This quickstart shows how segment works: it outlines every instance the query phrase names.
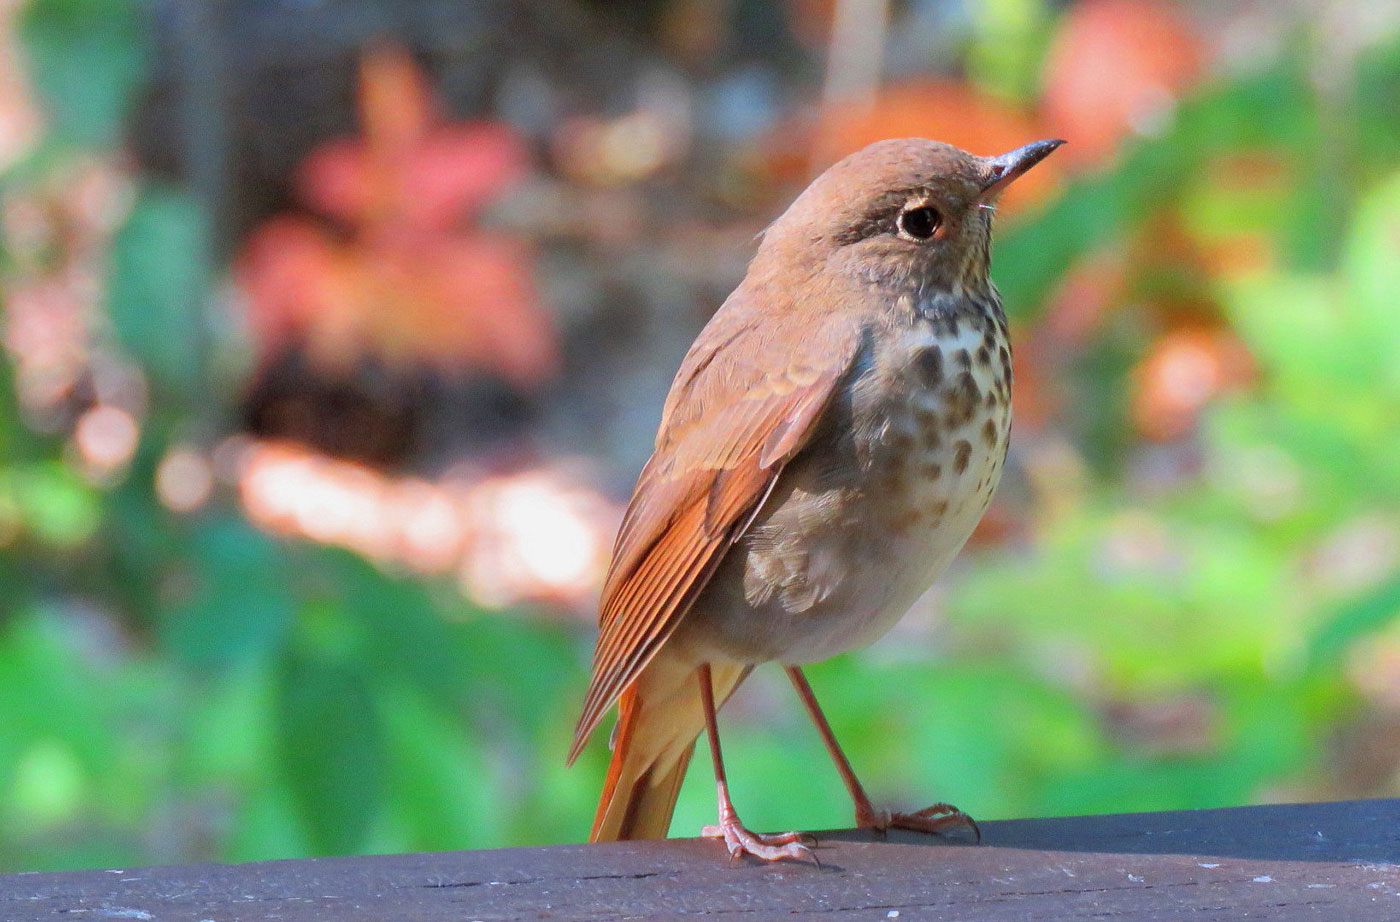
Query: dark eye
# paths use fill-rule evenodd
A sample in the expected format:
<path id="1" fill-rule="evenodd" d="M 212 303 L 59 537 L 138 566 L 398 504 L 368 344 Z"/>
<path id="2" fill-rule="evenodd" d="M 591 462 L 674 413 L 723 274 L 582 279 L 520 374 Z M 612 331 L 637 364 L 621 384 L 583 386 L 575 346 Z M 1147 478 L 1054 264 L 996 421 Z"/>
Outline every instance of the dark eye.
<path id="1" fill-rule="evenodd" d="M 942 223 L 941 215 L 935 208 L 926 205 L 905 209 L 899 216 L 897 220 L 897 228 L 901 236 L 918 241 L 924 241 L 932 238 Z"/>

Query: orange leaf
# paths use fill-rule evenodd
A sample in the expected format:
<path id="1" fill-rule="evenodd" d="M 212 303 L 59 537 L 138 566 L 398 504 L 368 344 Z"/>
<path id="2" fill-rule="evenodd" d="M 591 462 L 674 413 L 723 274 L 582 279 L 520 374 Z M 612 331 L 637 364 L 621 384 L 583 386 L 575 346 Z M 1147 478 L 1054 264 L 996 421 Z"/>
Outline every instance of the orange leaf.
<path id="1" fill-rule="evenodd" d="M 1148 134 L 1161 130 L 1180 94 L 1197 80 L 1201 72 L 1201 42 L 1171 8 L 1151 0 L 1084 0 L 1070 8 L 1063 17 L 1048 50 L 1044 68 L 1043 110 L 1050 132 L 1073 141 L 1063 151 L 1070 162 L 1095 163 L 1111 155 L 1122 138 L 1133 131 Z"/>
<path id="2" fill-rule="evenodd" d="M 947 79 L 919 78 L 884 86 L 872 103 L 840 103 L 827 108 L 813 127 L 797 134 L 800 150 L 793 150 L 791 125 L 779 133 L 773 150 L 781 157 L 786 154 L 788 168 L 796 168 L 795 180 L 805 180 L 807 172 L 826 165 L 879 139 L 905 137 L 924 137 L 945 141 L 977 154 L 992 155 L 1008 151 L 1045 135 L 1030 114 L 1004 101 L 981 92 L 968 83 Z M 1058 168 L 1053 157 L 1010 186 L 1003 199 L 1014 209 L 1043 197 L 1056 181 Z M 809 151 L 815 151 L 815 162 L 805 159 Z M 793 153 L 802 156 L 803 160 L 791 160 Z"/>

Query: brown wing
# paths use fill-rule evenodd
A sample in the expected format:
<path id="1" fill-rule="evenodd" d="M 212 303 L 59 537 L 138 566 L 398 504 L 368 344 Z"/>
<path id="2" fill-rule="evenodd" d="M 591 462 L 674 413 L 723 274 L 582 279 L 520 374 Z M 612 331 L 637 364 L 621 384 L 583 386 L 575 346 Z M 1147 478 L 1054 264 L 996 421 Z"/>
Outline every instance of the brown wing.
<path id="1" fill-rule="evenodd" d="M 860 326 L 849 317 L 837 317 L 811 330 L 812 318 L 794 313 L 764 316 L 762 324 L 742 300 L 740 289 L 701 334 L 685 360 L 668 397 L 654 453 L 639 478 L 621 526 L 600 604 L 600 627 L 591 680 L 568 760 L 573 760 L 604 713 L 665 642 L 777 478 L 784 464 L 804 445 L 829 402 L 835 386 L 847 373 L 860 342 Z"/>

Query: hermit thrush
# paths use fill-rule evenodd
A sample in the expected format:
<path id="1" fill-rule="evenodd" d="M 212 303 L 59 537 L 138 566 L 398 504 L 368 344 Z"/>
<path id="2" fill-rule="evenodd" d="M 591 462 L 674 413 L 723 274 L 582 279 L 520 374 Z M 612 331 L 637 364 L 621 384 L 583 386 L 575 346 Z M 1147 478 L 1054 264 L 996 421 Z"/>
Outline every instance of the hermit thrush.
<path id="1" fill-rule="evenodd" d="M 1063 143 L 1044 139 L 997 157 L 978 157 L 937 141 L 902 139 L 875 143 L 829 168 L 766 230 L 744 280 L 704 328 L 681 365 L 665 404 L 653 454 L 640 475 L 619 532 L 603 594 L 592 678 L 570 753 L 571 762 L 612 702 L 620 701 L 612 757 L 591 836 L 592 840 L 665 837 L 683 776 L 699 732 L 706 729 L 714 763 L 720 819 L 703 833 L 723 838 L 731 856 L 747 853 L 769 860 L 809 854 L 797 834 L 758 835 L 743 827 L 728 797 L 715 712 L 757 663 L 782 663 L 815 722 L 853 798 L 858 825 L 933 831 L 972 820 L 946 803 L 910 814 L 876 812 L 831 733 L 799 666 L 871 642 L 885 633 L 958 552 L 989 503 L 1000 476 L 1009 436 L 1011 365 L 1006 320 L 988 273 L 992 203 L 1003 188 Z"/>

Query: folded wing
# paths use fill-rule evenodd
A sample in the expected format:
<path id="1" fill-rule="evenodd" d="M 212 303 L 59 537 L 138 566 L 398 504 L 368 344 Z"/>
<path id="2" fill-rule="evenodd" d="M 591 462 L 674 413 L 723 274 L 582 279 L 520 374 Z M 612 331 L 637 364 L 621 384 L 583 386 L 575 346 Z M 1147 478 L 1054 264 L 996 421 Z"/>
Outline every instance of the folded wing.
<path id="1" fill-rule="evenodd" d="M 637 676 L 678 625 L 731 544 L 740 535 L 787 463 L 807 442 L 859 349 L 859 326 L 839 317 L 815 329 L 785 330 L 786 324 L 811 321 L 794 313 L 786 319 L 767 314 L 759 325 L 739 290 L 701 334 L 682 365 L 668 397 L 654 453 L 639 478 L 622 523 L 600 603 L 600 627 L 591 680 L 569 757 L 572 762 L 603 714 Z"/>

